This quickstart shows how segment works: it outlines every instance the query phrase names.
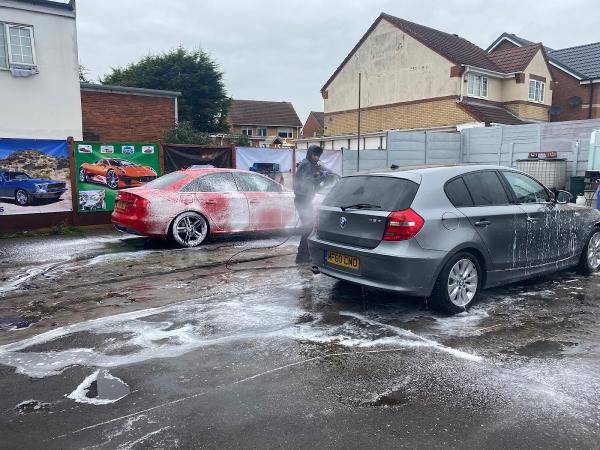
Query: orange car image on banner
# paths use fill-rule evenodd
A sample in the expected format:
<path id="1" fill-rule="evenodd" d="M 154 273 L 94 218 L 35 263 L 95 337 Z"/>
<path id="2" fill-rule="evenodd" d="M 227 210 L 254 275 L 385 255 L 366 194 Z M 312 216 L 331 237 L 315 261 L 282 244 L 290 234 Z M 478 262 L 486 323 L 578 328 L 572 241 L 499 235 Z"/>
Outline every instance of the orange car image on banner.
<path id="1" fill-rule="evenodd" d="M 141 186 L 159 176 L 160 169 L 158 145 L 154 144 L 123 144 L 74 142 L 74 157 L 77 180 L 78 210 L 84 212 L 113 211 L 117 190 Z"/>

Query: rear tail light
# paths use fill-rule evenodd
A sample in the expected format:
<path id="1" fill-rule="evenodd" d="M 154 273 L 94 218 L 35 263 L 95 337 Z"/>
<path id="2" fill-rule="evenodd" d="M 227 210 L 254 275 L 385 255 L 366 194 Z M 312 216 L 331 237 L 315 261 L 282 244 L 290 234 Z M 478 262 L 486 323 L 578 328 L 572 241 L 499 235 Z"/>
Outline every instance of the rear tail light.
<path id="1" fill-rule="evenodd" d="M 385 230 L 383 236 L 383 241 L 401 241 L 410 239 L 416 235 L 424 225 L 424 219 L 411 209 L 409 209 L 402 211 L 396 211 L 389 214 Z"/>
<path id="2" fill-rule="evenodd" d="M 142 209 L 145 209 L 149 207 L 150 203 L 147 199 L 140 197 L 138 197 L 136 196 L 133 203 L 134 207 Z"/>

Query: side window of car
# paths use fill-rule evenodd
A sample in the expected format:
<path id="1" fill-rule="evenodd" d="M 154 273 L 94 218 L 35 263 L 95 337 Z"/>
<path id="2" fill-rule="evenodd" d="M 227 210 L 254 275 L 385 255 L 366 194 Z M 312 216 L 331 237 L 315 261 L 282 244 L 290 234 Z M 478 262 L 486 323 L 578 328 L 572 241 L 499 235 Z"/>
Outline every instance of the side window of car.
<path id="1" fill-rule="evenodd" d="M 464 174 L 463 178 L 473 202 L 474 206 L 482 206 L 505 205 L 509 204 L 509 200 L 503 185 L 498 175 L 495 171 L 486 171 Z"/>
<path id="2" fill-rule="evenodd" d="M 273 181 L 265 177 L 260 176 L 248 173 L 238 173 L 237 176 L 240 181 L 241 187 L 244 192 L 281 192 L 281 189 L 279 185 Z"/>
<path id="3" fill-rule="evenodd" d="M 216 173 L 200 176 L 193 180 L 182 188 L 180 192 L 237 192 L 238 190 L 237 186 L 233 177 L 230 173 Z"/>
<path id="4" fill-rule="evenodd" d="M 458 208 L 463 207 L 468 207 L 473 206 L 473 201 L 469 193 L 465 183 L 462 177 L 459 177 L 446 184 L 445 189 L 446 194 L 448 198 L 454 206 Z"/>
<path id="5" fill-rule="evenodd" d="M 546 203 L 551 201 L 549 194 L 542 184 L 527 176 L 516 172 L 507 171 L 503 171 L 504 175 L 515 194 L 518 203 Z"/>

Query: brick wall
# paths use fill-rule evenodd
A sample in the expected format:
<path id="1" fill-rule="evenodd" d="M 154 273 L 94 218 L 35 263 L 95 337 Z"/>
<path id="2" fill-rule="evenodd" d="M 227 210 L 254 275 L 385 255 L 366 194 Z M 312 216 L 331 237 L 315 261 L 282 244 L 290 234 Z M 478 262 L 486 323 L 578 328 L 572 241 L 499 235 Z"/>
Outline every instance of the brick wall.
<path id="1" fill-rule="evenodd" d="M 322 127 L 314 116 L 310 115 L 307 120 L 303 128 L 303 137 L 313 137 L 318 135 L 322 131 Z"/>
<path id="2" fill-rule="evenodd" d="M 580 85 L 580 82 L 576 78 L 553 66 L 549 66 L 555 82 L 553 89 L 553 97 L 552 105 L 561 108 L 561 114 L 551 116 L 551 121 L 558 121 L 579 120 L 588 118 L 588 109 L 583 107 L 589 104 L 589 87 Z M 582 101 L 581 105 L 574 107 L 569 104 L 568 99 L 574 96 L 579 96 Z"/>
<path id="3" fill-rule="evenodd" d="M 457 106 L 455 98 L 444 98 L 439 100 L 412 102 L 404 104 L 388 105 L 361 110 L 361 132 L 379 131 L 393 129 L 404 129 L 448 126 L 477 121 L 473 117 Z M 343 112 L 325 113 L 325 136 L 344 134 L 357 133 L 357 110 Z"/>
<path id="4" fill-rule="evenodd" d="M 548 113 L 549 107 L 541 104 L 536 104 L 527 102 L 523 102 L 519 101 L 519 102 L 510 103 L 506 103 L 505 106 L 521 118 L 534 120 L 539 121 L 548 121 Z"/>
<path id="5" fill-rule="evenodd" d="M 506 40 L 503 40 L 492 52 L 502 51 L 511 49 L 518 48 L 518 46 Z"/>
<path id="6" fill-rule="evenodd" d="M 81 90 L 83 129 L 85 135 L 92 136 L 95 140 L 108 141 L 145 142 L 155 142 L 161 139 L 165 130 L 173 127 L 175 123 L 175 103 L 174 98 L 170 97 L 135 95 L 98 91 Z"/>

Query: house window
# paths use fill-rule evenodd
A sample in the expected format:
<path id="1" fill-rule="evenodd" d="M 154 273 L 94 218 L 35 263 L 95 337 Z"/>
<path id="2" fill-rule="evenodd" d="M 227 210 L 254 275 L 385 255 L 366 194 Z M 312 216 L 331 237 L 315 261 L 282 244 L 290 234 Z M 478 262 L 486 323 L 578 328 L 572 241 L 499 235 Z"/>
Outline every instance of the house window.
<path id="1" fill-rule="evenodd" d="M 12 65 L 23 66 L 35 66 L 35 56 L 33 34 L 33 28 L 28 26 L 0 23 L 0 68 L 7 68 Z"/>
<path id="2" fill-rule="evenodd" d="M 468 73 L 468 95 L 474 97 L 487 98 L 488 92 L 488 78 L 483 76 L 477 75 L 473 73 Z"/>
<path id="3" fill-rule="evenodd" d="M 278 128 L 278 136 L 281 138 L 293 138 L 293 129 L 291 128 Z"/>
<path id="4" fill-rule="evenodd" d="M 260 137 L 267 137 L 267 128 L 261 127 L 257 128 L 256 129 L 256 135 Z"/>
<path id="5" fill-rule="evenodd" d="M 529 101 L 537 102 L 542 104 L 544 102 L 545 88 L 545 83 L 540 81 L 534 80 L 529 80 L 529 86 L 528 97 Z"/>
<path id="6" fill-rule="evenodd" d="M 241 129 L 242 136 L 243 135 L 248 136 L 252 136 L 253 134 L 253 129 L 249 127 L 245 127 Z"/>

